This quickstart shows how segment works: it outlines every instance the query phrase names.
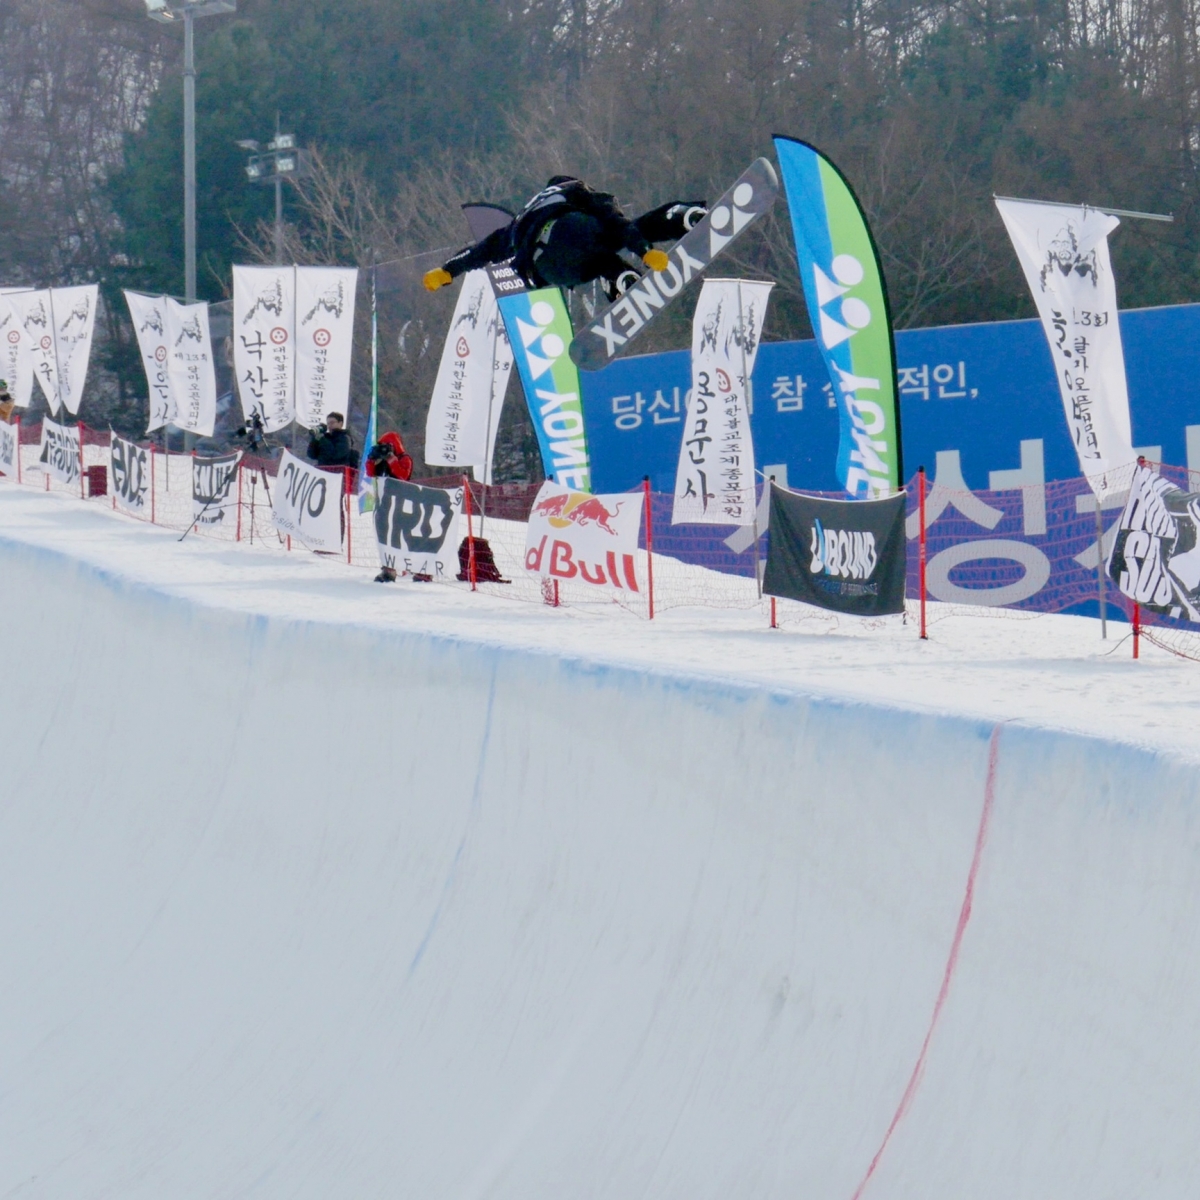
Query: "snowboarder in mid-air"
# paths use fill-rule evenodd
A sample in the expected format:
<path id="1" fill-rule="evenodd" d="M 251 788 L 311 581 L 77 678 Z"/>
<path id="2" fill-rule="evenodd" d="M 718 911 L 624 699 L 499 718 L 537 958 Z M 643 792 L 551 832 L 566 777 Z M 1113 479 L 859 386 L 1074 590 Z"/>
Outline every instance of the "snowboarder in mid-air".
<path id="1" fill-rule="evenodd" d="M 575 287 L 600 278 L 611 301 L 618 297 L 618 281 L 623 272 L 637 273 L 632 262 L 620 256 L 622 251 L 632 252 L 650 270 L 663 271 L 668 265 L 667 254 L 652 243 L 677 240 L 708 213 L 703 201 L 669 202 L 633 220 L 626 218 L 611 194 L 594 191 L 579 179 L 558 174 L 532 198 L 512 221 L 450 258 L 444 265 L 424 275 L 424 287 L 433 292 L 469 270 L 508 262 L 529 287 Z"/>

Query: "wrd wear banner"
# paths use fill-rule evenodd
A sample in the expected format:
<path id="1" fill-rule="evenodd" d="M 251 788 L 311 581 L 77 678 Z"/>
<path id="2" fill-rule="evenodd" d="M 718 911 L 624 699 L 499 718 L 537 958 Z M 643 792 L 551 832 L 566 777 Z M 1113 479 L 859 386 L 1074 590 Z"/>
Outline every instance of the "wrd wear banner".
<path id="1" fill-rule="evenodd" d="M 166 297 L 145 295 L 126 290 L 124 294 L 137 339 L 148 386 L 149 408 L 147 432 L 153 431 L 176 419 L 175 406 L 172 398 L 167 366 L 169 341 L 167 332 Z"/>
<path id="2" fill-rule="evenodd" d="M 545 476 L 564 487 L 590 492 L 590 465 L 582 408 L 578 370 L 567 352 L 572 340 L 572 327 L 562 292 L 555 287 L 501 296 L 498 301 L 541 450 Z"/>
<path id="3" fill-rule="evenodd" d="M 233 336 L 234 362 L 243 413 L 247 421 L 257 412 L 267 432 L 275 432 L 289 426 L 295 414 L 295 271 L 293 267 L 251 267 L 234 265 L 233 270 Z"/>
<path id="4" fill-rule="evenodd" d="M 119 437 L 114 432 L 111 436 L 110 478 L 112 492 L 116 506 L 136 515 L 142 515 L 147 508 L 150 490 L 150 459 L 148 451 Z"/>
<path id="5" fill-rule="evenodd" d="M 273 496 L 272 519 L 278 530 L 300 541 L 311 550 L 334 552 L 341 547 L 343 521 L 342 502 L 345 476 L 343 471 L 327 472 L 302 461 L 285 450 L 281 458 Z"/>
<path id="6" fill-rule="evenodd" d="M 892 321 L 877 250 L 859 202 L 841 172 L 815 148 L 794 138 L 774 138 L 792 221 L 799 269 L 811 321 L 838 402 L 840 430 L 836 475 L 851 497 L 864 498 L 889 494 L 900 487 L 902 464 Z"/>
<path id="7" fill-rule="evenodd" d="M 1107 474 L 1134 461 L 1125 367 L 1118 320 L 1116 292 L 1106 236 L 1120 225 L 1116 218 L 1095 210 L 997 198 L 996 205 L 1005 224 L 1032 293 L 1051 352 L 1069 430 L 1079 458 L 1080 468 L 1098 498 L 1121 489 Z"/>
<path id="8" fill-rule="evenodd" d="M 644 496 L 639 493 L 597 495 L 572 491 L 547 480 L 540 489 L 529 518 L 524 568 L 534 574 L 621 590 L 639 591 L 636 564 Z"/>
<path id="9" fill-rule="evenodd" d="M 399 575 L 419 576 L 433 580 L 453 579 L 459 571 L 458 546 L 458 517 L 463 505 L 463 488 L 437 489 L 387 477 L 374 479 L 376 504 L 373 516 L 381 566 L 393 569 Z"/>
<path id="10" fill-rule="evenodd" d="M 241 456 L 240 451 L 235 454 L 212 458 L 192 457 L 192 489 L 194 521 L 196 525 L 211 528 L 218 526 L 227 526 L 236 521 L 237 496 L 235 488 L 238 466 Z"/>
<path id="11" fill-rule="evenodd" d="M 693 320 L 691 388 L 677 467 L 672 522 L 749 526 L 754 520 L 756 495 L 754 454 L 749 415 L 748 388 L 764 322 L 771 283 L 711 278 L 703 284 Z"/>
<path id="12" fill-rule="evenodd" d="M 1146 466 L 1137 467 L 1126 503 L 1120 518 L 1107 565 L 1109 575 L 1121 592 L 1146 608 L 1174 618 L 1200 622 L 1200 493 L 1187 493 Z"/>
<path id="13" fill-rule="evenodd" d="M 72 485 L 79 483 L 81 471 L 80 450 L 80 432 L 78 426 L 60 425 L 48 418 L 43 418 L 39 461 L 50 475 L 64 484 Z"/>
<path id="14" fill-rule="evenodd" d="M 445 343 L 427 417 L 425 460 L 428 464 L 473 468 L 476 479 L 490 484 L 496 434 L 514 357 L 487 270 L 466 272 Z"/>
<path id="15" fill-rule="evenodd" d="M 296 351 L 295 420 L 307 428 L 323 424 L 329 412 L 338 411 L 345 414 L 349 393 L 358 269 L 326 267 L 295 267 Z"/>
<path id="16" fill-rule="evenodd" d="M 815 498 L 787 491 L 771 483 L 769 550 L 762 591 L 846 614 L 869 616 L 904 612 L 906 562 L 905 517 L 906 495 L 871 501 L 836 501 Z"/>

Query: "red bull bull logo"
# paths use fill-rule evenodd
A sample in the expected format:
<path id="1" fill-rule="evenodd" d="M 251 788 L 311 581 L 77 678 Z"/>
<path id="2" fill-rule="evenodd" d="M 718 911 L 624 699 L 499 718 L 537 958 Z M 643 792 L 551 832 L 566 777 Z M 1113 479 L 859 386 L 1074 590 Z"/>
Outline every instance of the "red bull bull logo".
<path id="1" fill-rule="evenodd" d="M 573 524 L 583 527 L 592 524 L 615 538 L 619 533 L 610 523 L 618 514 L 622 506 L 619 502 L 611 512 L 598 497 L 582 493 L 572 493 L 549 497 L 534 507 L 534 515 L 546 517 L 552 527 L 565 528 Z"/>

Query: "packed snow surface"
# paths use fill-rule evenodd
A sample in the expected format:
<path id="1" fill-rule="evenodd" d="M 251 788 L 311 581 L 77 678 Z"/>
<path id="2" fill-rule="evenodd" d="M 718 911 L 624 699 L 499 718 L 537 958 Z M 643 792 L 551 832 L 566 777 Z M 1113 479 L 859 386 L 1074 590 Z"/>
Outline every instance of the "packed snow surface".
<path id="1" fill-rule="evenodd" d="M 0 601 L 7 620 L 0 683 L 7 718 L 0 787 L 0 1197 L 440 1197 L 479 1200 L 792 1197 L 1028 1198 L 1193 1197 L 1200 1166 L 1200 873 L 1195 732 L 1200 668 L 1152 649 L 1133 663 L 1123 627 L 1074 618 L 947 617 L 921 643 L 912 624 L 813 617 L 770 632 L 760 611 L 671 610 L 649 623 L 613 606 L 549 609 L 440 585 L 373 585 L 369 572 L 317 557 L 188 539 L 67 499 L 0 484 Z"/>

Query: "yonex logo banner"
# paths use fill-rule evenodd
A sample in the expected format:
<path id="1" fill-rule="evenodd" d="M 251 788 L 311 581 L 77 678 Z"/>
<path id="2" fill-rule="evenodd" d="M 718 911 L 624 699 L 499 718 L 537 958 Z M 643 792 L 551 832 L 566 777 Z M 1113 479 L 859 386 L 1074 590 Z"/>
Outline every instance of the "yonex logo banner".
<path id="1" fill-rule="evenodd" d="M 905 526 L 906 497 L 902 494 L 882 500 L 855 502 L 814 498 L 791 492 L 771 484 L 769 549 L 763 592 L 850 614 L 868 616 L 903 612 L 906 571 Z"/>
<path id="2" fill-rule="evenodd" d="M 548 288 L 498 297 L 498 301 L 541 450 L 545 475 L 561 486 L 584 492 L 591 491 L 591 474 L 580 392 L 579 372 L 568 353 L 573 331 L 562 293 L 558 288 Z"/>
<path id="3" fill-rule="evenodd" d="M 799 269 L 808 308 L 839 411 L 840 425 L 837 476 L 849 495 L 858 498 L 886 495 L 901 485 L 901 452 L 895 364 L 890 312 L 875 245 L 856 197 L 838 169 L 811 145 L 789 138 L 774 138 L 792 219 Z"/>

